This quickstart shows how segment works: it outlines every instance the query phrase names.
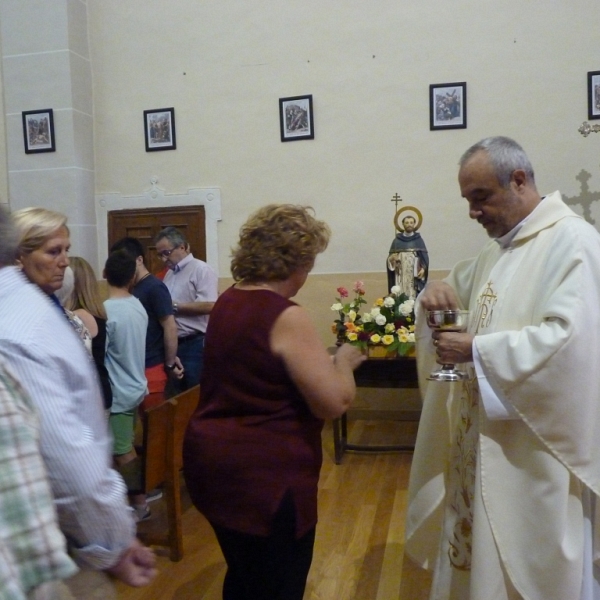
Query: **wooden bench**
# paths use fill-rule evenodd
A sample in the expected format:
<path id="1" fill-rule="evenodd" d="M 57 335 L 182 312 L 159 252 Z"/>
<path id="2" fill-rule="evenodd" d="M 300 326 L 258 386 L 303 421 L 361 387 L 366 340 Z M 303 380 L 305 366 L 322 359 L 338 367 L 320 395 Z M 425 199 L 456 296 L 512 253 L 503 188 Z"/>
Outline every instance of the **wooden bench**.
<path id="1" fill-rule="evenodd" d="M 171 561 L 180 561 L 183 556 L 183 539 L 181 517 L 181 505 L 180 472 L 182 468 L 182 450 L 184 434 L 189 420 L 196 408 L 200 398 L 200 386 L 196 386 L 168 400 L 157 402 L 150 398 L 144 404 L 149 407 L 142 412 L 143 440 L 141 456 L 141 485 L 143 492 L 147 493 L 159 486 L 163 486 L 163 492 L 166 503 L 167 528 L 166 532 L 145 531 L 140 527 L 138 533 L 140 538 L 147 544 L 168 547 Z"/>

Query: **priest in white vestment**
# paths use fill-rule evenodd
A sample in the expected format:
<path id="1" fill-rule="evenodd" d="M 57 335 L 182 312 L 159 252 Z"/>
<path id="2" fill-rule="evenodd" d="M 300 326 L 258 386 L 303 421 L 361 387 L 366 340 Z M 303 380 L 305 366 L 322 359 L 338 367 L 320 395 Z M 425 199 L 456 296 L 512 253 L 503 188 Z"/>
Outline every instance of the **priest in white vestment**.
<path id="1" fill-rule="evenodd" d="M 541 198 L 536 190 L 533 169 L 521 146 L 508 138 L 486 138 L 468 150 L 460 160 L 459 183 L 471 216 L 484 227 L 492 239 L 477 258 L 458 263 L 444 282 L 430 282 L 419 296 L 417 322 L 417 347 L 421 390 L 424 403 L 411 472 L 407 524 L 407 553 L 424 568 L 433 569 L 432 600 L 600 600 L 597 566 L 600 555 L 600 537 L 593 513 L 600 490 L 600 234 L 564 204 L 558 191 Z M 437 310 L 460 307 L 472 311 L 468 333 L 431 332 L 424 322 L 424 310 Z M 472 376 L 467 382 L 452 383 L 426 382 L 426 377 L 438 362 L 461 364 Z"/>

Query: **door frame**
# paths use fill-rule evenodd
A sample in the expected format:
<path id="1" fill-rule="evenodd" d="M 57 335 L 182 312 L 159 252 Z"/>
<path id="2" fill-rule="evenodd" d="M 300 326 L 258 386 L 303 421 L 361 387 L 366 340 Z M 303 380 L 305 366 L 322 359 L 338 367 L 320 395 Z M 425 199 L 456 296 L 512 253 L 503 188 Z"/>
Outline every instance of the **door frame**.
<path id="1" fill-rule="evenodd" d="M 218 249 L 217 222 L 221 220 L 221 207 L 220 188 L 191 188 L 184 194 L 166 194 L 164 190 L 158 187 L 156 178 L 151 178 L 151 187 L 140 195 L 128 196 L 117 193 L 112 193 L 96 195 L 95 203 L 97 224 L 98 238 L 97 242 L 98 258 L 97 272 L 101 273 L 108 255 L 107 245 L 108 241 L 108 212 L 116 210 L 154 208 L 166 208 L 180 206 L 204 206 L 205 215 L 206 261 L 215 271 L 219 276 L 218 259 Z"/>

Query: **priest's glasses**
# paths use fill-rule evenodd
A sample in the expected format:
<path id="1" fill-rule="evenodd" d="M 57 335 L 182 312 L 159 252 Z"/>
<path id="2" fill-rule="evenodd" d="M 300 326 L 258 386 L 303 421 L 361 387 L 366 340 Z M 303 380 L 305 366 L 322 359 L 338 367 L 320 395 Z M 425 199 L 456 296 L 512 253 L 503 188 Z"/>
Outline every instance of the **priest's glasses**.
<path id="1" fill-rule="evenodd" d="M 437 331 L 446 332 L 463 332 L 467 330 L 469 317 L 469 311 L 465 310 L 435 310 L 433 311 L 427 311 L 427 323 L 430 328 Z M 448 381 L 450 382 L 468 379 L 467 373 L 457 369 L 454 364 L 443 364 L 440 369 L 431 372 L 427 379 L 433 381 Z"/>

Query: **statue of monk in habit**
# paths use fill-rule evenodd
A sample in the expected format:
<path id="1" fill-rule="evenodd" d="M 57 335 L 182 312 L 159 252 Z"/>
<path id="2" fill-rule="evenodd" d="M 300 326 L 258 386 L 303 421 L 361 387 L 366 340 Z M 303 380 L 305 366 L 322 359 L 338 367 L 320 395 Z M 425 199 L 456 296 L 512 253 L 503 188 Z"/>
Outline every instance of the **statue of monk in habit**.
<path id="1" fill-rule="evenodd" d="M 387 261 L 388 279 L 388 291 L 394 286 L 400 287 L 400 292 L 405 294 L 413 300 L 424 287 L 427 281 L 429 262 L 427 249 L 418 229 L 421 223 L 421 217 L 418 224 L 416 219 L 413 215 L 405 216 L 402 220 L 402 227 L 398 226 L 397 220 L 400 210 L 395 220 L 398 232 L 391 245 Z M 419 216 L 420 212 L 416 211 Z"/>

